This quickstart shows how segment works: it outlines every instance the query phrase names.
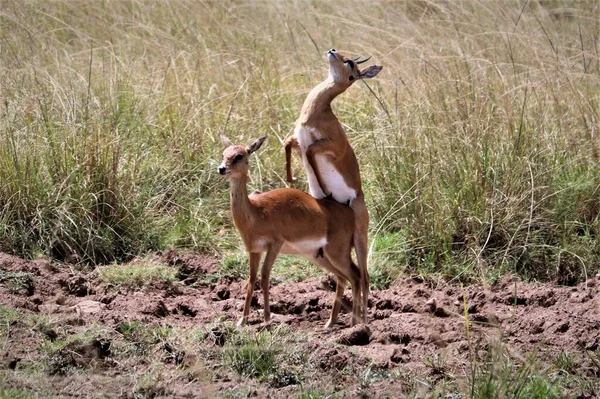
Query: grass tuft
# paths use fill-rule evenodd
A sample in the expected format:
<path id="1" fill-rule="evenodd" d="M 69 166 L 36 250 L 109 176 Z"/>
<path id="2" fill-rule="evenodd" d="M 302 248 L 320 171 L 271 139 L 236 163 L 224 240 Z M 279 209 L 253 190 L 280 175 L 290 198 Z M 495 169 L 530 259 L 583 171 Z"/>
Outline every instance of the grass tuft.
<path id="1" fill-rule="evenodd" d="M 138 261 L 122 265 L 104 266 L 99 269 L 99 281 L 104 284 L 114 287 L 123 287 L 133 289 L 138 289 L 153 285 L 162 283 L 171 284 L 177 281 L 176 275 L 177 270 L 162 263 L 154 261 Z"/>
<path id="2" fill-rule="evenodd" d="M 384 286 L 401 271 L 419 274 L 435 272 L 448 277 L 482 278 L 509 272 L 531 279 L 573 284 L 600 271 L 600 205 L 597 198 L 600 185 L 598 130 L 600 75 L 596 38 L 599 22 L 596 2 L 551 1 L 547 2 L 447 2 L 440 4 L 418 1 L 402 2 L 391 8 L 385 3 L 288 3 L 275 7 L 269 3 L 222 3 L 132 4 L 11 2 L 4 5 L 0 23 L 11 34 L 4 39 L 0 56 L 3 97 L 0 118 L 0 251 L 31 257 L 40 252 L 57 259 L 102 264 L 128 260 L 148 251 L 173 247 L 215 253 L 239 248 L 239 238 L 230 220 L 227 185 L 215 171 L 221 156 L 220 134 L 225 133 L 241 144 L 268 132 L 270 141 L 253 160 L 251 189 L 267 190 L 284 186 L 281 142 L 291 131 L 307 92 L 327 75 L 323 50 L 332 47 L 354 54 L 369 55 L 385 69 L 373 80 L 358 83 L 333 103 L 358 158 L 371 219 L 372 259 L 376 284 Z M 296 160 L 298 187 L 306 189 L 306 181 Z"/>
<path id="3" fill-rule="evenodd" d="M 39 397 L 27 391 L 19 389 L 12 389 L 14 388 L 6 389 L 0 386 L 0 399 L 33 399 Z"/>

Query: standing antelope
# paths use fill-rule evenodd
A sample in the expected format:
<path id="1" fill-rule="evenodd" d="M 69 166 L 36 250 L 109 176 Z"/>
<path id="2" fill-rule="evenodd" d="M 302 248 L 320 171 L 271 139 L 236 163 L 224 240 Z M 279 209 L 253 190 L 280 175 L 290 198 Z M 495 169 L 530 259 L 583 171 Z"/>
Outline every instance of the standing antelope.
<path id="1" fill-rule="evenodd" d="M 231 191 L 230 197 L 231 207 L 234 223 L 241 236 L 249 256 L 249 278 L 243 313 L 237 327 L 245 325 L 248 318 L 253 291 L 262 254 L 266 252 L 261 275 L 261 284 L 264 300 L 264 322 L 270 321 L 269 298 L 269 279 L 271 268 L 279 253 L 300 255 L 337 277 L 336 294 L 330 317 L 325 326 L 326 331 L 336 323 L 346 282 L 351 282 L 353 297 L 353 325 L 360 321 L 360 303 L 356 298 L 360 298 L 360 271 L 352 261 L 351 250 L 353 244 L 354 222 L 354 214 L 350 208 L 329 199 L 319 200 L 300 190 L 289 188 L 276 189 L 265 193 L 255 192 L 248 196 L 247 187 L 250 154 L 259 149 L 266 137 L 260 138 L 247 147 L 232 144 L 228 138 L 221 136 L 225 147 L 222 163 L 218 168 L 218 172 L 229 179 Z"/>
<path id="2" fill-rule="evenodd" d="M 369 279 L 367 266 L 368 234 L 369 218 L 361 186 L 361 181 L 358 163 L 355 154 L 348 141 L 347 135 L 332 110 L 331 102 L 359 79 L 374 77 L 382 70 L 382 66 L 373 65 L 361 71 L 357 66 L 369 59 L 350 59 L 332 49 L 327 52 L 329 64 L 329 77 L 312 89 L 306 98 L 295 126 L 294 134 L 285 141 L 287 181 L 294 182 L 291 169 L 291 149 L 300 150 L 304 167 L 307 173 L 310 192 L 315 198 L 333 197 L 338 202 L 349 205 L 353 209 L 355 217 L 354 242 L 360 274 L 362 301 L 362 319 L 366 324 L 369 289 Z"/>

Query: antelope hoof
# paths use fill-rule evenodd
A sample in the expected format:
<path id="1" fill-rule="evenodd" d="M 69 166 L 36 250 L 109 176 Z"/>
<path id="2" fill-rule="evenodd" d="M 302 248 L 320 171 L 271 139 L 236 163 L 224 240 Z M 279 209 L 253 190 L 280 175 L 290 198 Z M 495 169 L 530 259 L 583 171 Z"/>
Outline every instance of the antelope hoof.
<path id="1" fill-rule="evenodd" d="M 336 324 L 337 320 L 334 320 L 330 318 L 325 325 L 324 328 L 323 332 L 327 334 L 331 332 L 332 327 Z"/>
<path id="2" fill-rule="evenodd" d="M 238 329 L 244 327 L 246 324 L 246 317 L 241 317 L 237 323 L 237 327 Z"/>

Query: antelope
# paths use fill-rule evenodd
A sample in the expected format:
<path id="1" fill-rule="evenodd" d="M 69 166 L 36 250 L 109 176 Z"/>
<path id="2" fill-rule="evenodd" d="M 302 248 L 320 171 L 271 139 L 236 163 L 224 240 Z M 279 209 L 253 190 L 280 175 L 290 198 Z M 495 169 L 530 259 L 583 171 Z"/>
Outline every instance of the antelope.
<path id="1" fill-rule="evenodd" d="M 221 136 L 225 148 L 221 165 L 217 168 L 219 173 L 230 181 L 230 203 L 234 223 L 240 234 L 249 258 L 249 278 L 242 317 L 237 324 L 239 328 L 247 323 L 253 291 L 262 254 L 266 252 L 262 268 L 260 285 L 263 293 L 264 305 L 264 322 L 270 322 L 269 295 L 269 279 L 272 265 L 280 253 L 300 255 L 316 265 L 336 276 L 337 281 L 335 298 L 329 319 L 325 326 L 326 332 L 337 322 L 343 293 L 347 282 L 351 283 L 353 298 L 353 325 L 360 321 L 360 302 L 356 298 L 360 298 L 360 272 L 351 257 L 354 229 L 354 213 L 349 207 L 329 199 L 317 199 L 302 191 L 291 188 L 282 188 L 262 193 L 257 191 L 249 195 L 247 191 L 247 182 L 249 178 L 249 156 L 260 148 L 267 136 L 261 137 L 248 146 L 233 145 L 227 137 Z"/>
<path id="2" fill-rule="evenodd" d="M 361 71 L 358 66 L 371 58 L 363 59 L 351 59 L 331 48 L 327 53 L 329 64 L 329 74 L 326 80 L 317 85 L 309 92 L 295 125 L 294 134 L 285 140 L 286 166 L 286 177 L 289 184 L 294 182 L 291 166 L 291 151 L 300 152 L 307 175 L 310 194 L 317 199 L 331 197 L 336 201 L 350 206 L 354 212 L 355 224 L 353 242 L 355 249 L 360 275 L 362 302 L 362 322 L 367 323 L 367 311 L 370 281 L 367 268 L 368 234 L 369 217 L 362 190 L 359 166 L 354 152 L 348 141 L 347 135 L 332 110 L 331 102 L 358 80 L 374 77 L 382 70 L 382 66 L 372 65 Z"/>

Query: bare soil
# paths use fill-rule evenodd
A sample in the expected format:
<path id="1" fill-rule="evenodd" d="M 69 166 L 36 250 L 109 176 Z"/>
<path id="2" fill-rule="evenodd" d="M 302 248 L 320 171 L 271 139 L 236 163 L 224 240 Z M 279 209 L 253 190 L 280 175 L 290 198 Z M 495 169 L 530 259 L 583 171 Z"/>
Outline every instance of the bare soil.
<path id="1" fill-rule="evenodd" d="M 167 397 L 180 398 L 234 396 L 288 397 L 309 389 L 331 392 L 341 397 L 402 397 L 407 380 L 388 378 L 373 378 L 365 384 L 365 372 L 378 370 L 389 375 L 419 376 L 428 381 L 466 377 L 474 356 L 482 359 L 493 344 L 501 342 L 519 359 L 530 355 L 550 365 L 562 352 L 574 355 L 579 373 L 597 377 L 600 371 L 589 356 L 600 348 L 600 278 L 596 276 L 574 287 L 527 283 L 510 276 L 490 286 L 473 285 L 464 287 L 418 278 L 403 278 L 386 290 L 373 290 L 369 302 L 369 325 L 351 327 L 348 312 L 341 315 L 339 324 L 329 333 L 322 332 L 334 294 L 334 282 L 329 277 L 315 278 L 300 282 L 282 282 L 271 287 L 272 324 L 266 327 L 262 322 L 262 293 L 256 290 L 249 329 L 269 329 L 282 324 L 305 337 L 293 351 L 303 352 L 306 375 L 299 381 L 276 384 L 241 376 L 222 365 L 218 357 L 210 356 L 211 348 L 222 346 L 227 338 L 220 328 L 234 324 L 240 316 L 247 282 L 218 274 L 220 261 L 208 255 L 170 253 L 153 255 L 177 270 L 178 283 L 154 285 L 137 290 L 106 286 L 99 283 L 98 270 L 77 271 L 75 267 L 42 259 L 29 262 L 0 252 L 0 275 L 20 276 L 19 284 L 0 278 L 0 303 L 19 312 L 20 318 L 3 327 L 5 342 L 0 342 L 0 370 L 6 378 L 4 387 L 30 390 L 44 397 Z M 114 337 L 123 332 L 123 321 L 207 331 L 198 351 L 164 345 L 158 358 L 162 363 L 157 383 L 144 385 L 139 376 L 154 366 L 142 356 L 125 359 L 117 357 L 118 343 Z M 90 326 L 106 329 L 107 335 L 68 345 L 49 359 L 40 348 L 42 344 L 90 330 Z M 37 361 L 44 361 L 43 378 L 27 379 L 25 374 L 37 375 L 29 368 Z M 43 329 L 23 320 L 28 317 L 45 319 Z M 581 397 L 595 397 L 595 392 L 574 392 Z M 350 305 L 350 292 L 347 288 L 345 303 Z"/>

